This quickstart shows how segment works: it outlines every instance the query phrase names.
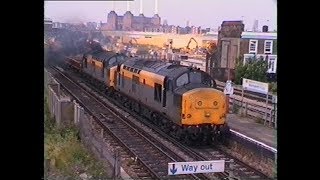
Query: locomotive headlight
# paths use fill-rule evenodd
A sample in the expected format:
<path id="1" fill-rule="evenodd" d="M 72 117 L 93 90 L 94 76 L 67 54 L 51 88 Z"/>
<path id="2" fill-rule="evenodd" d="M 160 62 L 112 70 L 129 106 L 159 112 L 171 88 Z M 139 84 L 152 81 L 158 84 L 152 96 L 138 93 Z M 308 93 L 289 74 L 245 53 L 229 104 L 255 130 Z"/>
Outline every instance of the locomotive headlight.
<path id="1" fill-rule="evenodd" d="M 198 101 L 197 105 L 198 104 L 200 107 L 202 105 L 202 101 Z"/>

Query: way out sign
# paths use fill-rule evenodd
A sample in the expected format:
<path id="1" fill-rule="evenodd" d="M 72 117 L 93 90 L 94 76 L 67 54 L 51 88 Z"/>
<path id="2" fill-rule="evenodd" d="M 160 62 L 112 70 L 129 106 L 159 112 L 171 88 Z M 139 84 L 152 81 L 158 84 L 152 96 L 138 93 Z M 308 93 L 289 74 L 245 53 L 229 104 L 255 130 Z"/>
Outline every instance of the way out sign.
<path id="1" fill-rule="evenodd" d="M 168 175 L 188 174 L 201 173 L 207 173 L 220 172 L 224 172 L 225 168 L 225 160 L 216 160 L 214 161 L 206 161 L 186 162 L 180 162 L 168 163 Z"/>

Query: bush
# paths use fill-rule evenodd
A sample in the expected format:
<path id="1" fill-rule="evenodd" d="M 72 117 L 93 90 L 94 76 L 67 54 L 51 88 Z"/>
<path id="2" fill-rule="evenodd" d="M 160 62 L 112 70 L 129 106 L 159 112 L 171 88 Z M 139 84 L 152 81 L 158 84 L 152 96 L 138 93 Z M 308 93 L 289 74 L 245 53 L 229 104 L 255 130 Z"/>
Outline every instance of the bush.
<path id="1" fill-rule="evenodd" d="M 76 127 L 72 126 L 61 128 L 57 127 L 53 118 L 50 118 L 50 113 L 46 102 L 44 109 L 45 109 L 44 133 L 44 157 L 46 166 L 45 177 L 52 176 L 48 172 L 54 171 L 58 171 L 58 173 L 65 177 L 71 177 L 71 179 L 78 179 L 80 172 L 85 172 L 91 176 L 95 179 L 105 179 L 109 177 L 104 170 L 104 167 L 98 162 L 95 159 L 87 149 L 83 145 L 78 138 L 78 131 Z"/>
<path id="2" fill-rule="evenodd" d="M 277 83 L 275 82 L 273 82 L 269 84 L 269 91 L 273 93 L 277 93 Z"/>
<path id="3" fill-rule="evenodd" d="M 255 58 L 249 59 L 244 65 L 243 62 L 243 58 L 241 57 L 240 56 L 237 60 L 235 70 L 235 83 L 238 84 L 242 84 L 242 79 L 245 78 L 254 80 L 262 82 L 267 82 L 267 61 Z"/>

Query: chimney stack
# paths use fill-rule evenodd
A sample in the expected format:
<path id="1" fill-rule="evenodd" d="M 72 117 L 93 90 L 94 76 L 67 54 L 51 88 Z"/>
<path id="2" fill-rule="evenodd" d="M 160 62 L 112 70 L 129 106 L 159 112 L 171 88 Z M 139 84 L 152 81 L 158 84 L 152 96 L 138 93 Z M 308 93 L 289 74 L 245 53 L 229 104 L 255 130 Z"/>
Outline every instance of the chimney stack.
<path id="1" fill-rule="evenodd" d="M 142 0 L 140 0 L 140 14 L 143 14 L 143 7 Z"/>
<path id="2" fill-rule="evenodd" d="M 155 12 L 153 13 L 158 14 L 158 0 L 155 0 Z"/>
<path id="3" fill-rule="evenodd" d="M 264 32 L 268 32 L 268 26 L 266 25 L 265 24 L 262 28 L 263 33 Z"/>
<path id="4" fill-rule="evenodd" d="M 127 1 L 127 11 L 130 11 L 130 1 Z"/>

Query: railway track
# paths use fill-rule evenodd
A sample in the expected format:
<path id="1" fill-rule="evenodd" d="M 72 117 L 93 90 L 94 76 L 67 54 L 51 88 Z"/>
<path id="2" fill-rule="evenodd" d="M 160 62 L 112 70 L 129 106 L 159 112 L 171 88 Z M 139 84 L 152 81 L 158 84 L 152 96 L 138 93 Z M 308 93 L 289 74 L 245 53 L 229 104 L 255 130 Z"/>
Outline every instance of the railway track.
<path id="1" fill-rule="evenodd" d="M 142 130 L 137 126 L 129 121 L 127 119 L 130 114 L 118 114 L 116 110 L 113 109 L 94 95 L 68 77 L 58 68 L 52 68 L 55 73 L 58 82 L 61 83 L 61 87 L 70 93 L 92 117 L 97 124 L 106 132 L 112 136 L 131 156 L 136 158 L 142 168 L 137 168 L 139 178 L 144 179 L 144 178 L 153 179 L 168 179 L 172 178 L 177 179 L 208 179 L 202 174 L 192 175 L 184 175 L 168 176 L 168 163 L 180 161 L 185 161 L 185 160 L 169 148 L 165 146 L 160 142 Z"/>
<path id="2" fill-rule="evenodd" d="M 222 151 L 217 148 L 208 147 L 204 149 L 202 148 L 199 149 L 195 148 L 191 148 L 182 144 L 167 134 L 162 131 L 153 124 L 144 118 L 136 114 L 120 104 L 120 103 L 104 95 L 103 97 L 108 99 L 113 103 L 130 113 L 133 117 L 141 121 L 150 128 L 172 143 L 176 146 L 183 152 L 193 159 L 193 161 L 200 161 L 217 160 L 224 159 L 226 163 L 226 167 L 225 172 L 221 173 L 212 173 L 208 176 L 216 177 L 217 176 L 221 179 L 227 178 L 230 176 L 235 176 L 238 177 L 233 179 L 270 179 L 265 175 L 261 172 L 247 165 L 241 161 L 229 155 Z M 90 88 L 94 89 L 99 92 L 94 86 L 90 86 Z M 162 149 L 169 149 L 162 145 Z M 180 158 L 179 162 L 184 160 Z M 207 177 L 203 176 L 202 179 Z M 177 156 L 176 159 L 179 159 Z"/>
<path id="3" fill-rule="evenodd" d="M 200 148 L 185 146 L 187 145 L 182 144 L 155 127 L 154 125 L 146 121 L 149 127 L 151 128 L 174 144 L 186 154 L 194 160 L 192 161 L 202 161 L 221 160 L 225 160 L 225 172 L 219 173 L 210 173 L 206 176 L 212 176 L 217 177 L 220 179 L 227 179 L 231 177 L 234 179 L 257 179 L 262 180 L 272 179 L 267 176 L 261 172 L 252 167 L 251 167 L 238 159 L 224 152 L 218 147 L 200 147 Z"/>

